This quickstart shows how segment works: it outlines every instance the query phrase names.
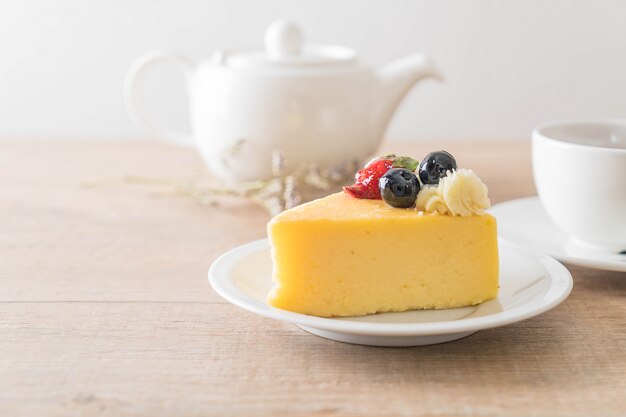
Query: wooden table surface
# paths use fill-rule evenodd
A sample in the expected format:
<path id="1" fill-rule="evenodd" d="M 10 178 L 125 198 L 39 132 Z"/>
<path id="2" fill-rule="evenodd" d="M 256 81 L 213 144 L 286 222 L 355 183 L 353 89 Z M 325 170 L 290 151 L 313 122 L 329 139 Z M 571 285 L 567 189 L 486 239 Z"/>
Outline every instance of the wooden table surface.
<path id="1" fill-rule="evenodd" d="M 226 201 L 220 208 L 202 207 L 187 197 L 160 195 L 157 187 L 117 185 L 86 189 L 80 186 L 85 179 L 127 175 L 184 178 L 198 173 L 203 167 L 195 152 L 149 141 L 2 141 L 0 149 L 0 416 L 51 416 L 82 415 L 115 416 L 332 416 L 409 416 L 626 416 L 626 274 L 568 266 L 575 280 L 572 296 L 557 308 L 538 317 L 506 327 L 481 332 L 448 344 L 413 348 L 375 348 L 338 343 L 307 334 L 295 326 L 259 317 L 228 304 L 210 289 L 205 275 L 211 262 L 224 251 L 265 235 L 266 214 L 248 202 Z M 420 143 L 395 143 L 393 150 L 418 156 L 442 147 L 456 155 L 461 165 L 472 168 L 489 184 L 492 202 L 533 195 L 528 142 Z"/>

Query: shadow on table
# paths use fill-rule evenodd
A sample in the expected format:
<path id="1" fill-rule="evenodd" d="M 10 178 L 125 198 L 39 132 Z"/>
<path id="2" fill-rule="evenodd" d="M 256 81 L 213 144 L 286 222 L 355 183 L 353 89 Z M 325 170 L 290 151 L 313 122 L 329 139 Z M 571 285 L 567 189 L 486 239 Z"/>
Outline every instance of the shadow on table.
<path id="1" fill-rule="evenodd" d="M 515 325 L 479 332 L 464 339 L 437 345 L 403 348 L 386 348 L 350 345 L 318 338 L 309 342 L 316 343 L 318 349 L 331 351 L 325 358 L 324 368 L 333 369 L 348 379 L 362 380 L 366 378 L 387 380 L 394 379 L 410 384 L 436 383 L 447 384 L 467 384 L 469 375 L 475 383 L 491 384 L 491 381 L 506 379 L 510 384 L 530 385 L 539 382 L 567 385 L 569 377 L 563 378 L 564 372 L 555 373 L 550 371 L 556 366 L 572 366 L 575 359 L 570 343 L 574 343 L 567 325 L 563 327 L 541 325 L 550 320 L 530 319 L 523 325 Z"/>
<path id="2" fill-rule="evenodd" d="M 507 383 L 523 386 L 532 386 L 538 383 L 563 389 L 572 386 L 604 384 L 608 381 L 601 378 L 603 374 L 607 377 L 614 374 L 615 357 L 623 343 L 614 324 L 621 321 L 617 315 L 623 303 L 626 290 L 626 273 L 601 272 L 575 267 L 569 267 L 575 282 L 573 292 L 565 302 L 553 310 L 531 319 L 508 326 L 478 332 L 464 339 L 437 345 L 408 348 L 380 348 L 345 344 L 319 338 L 309 340 L 322 350 L 328 350 L 323 367 L 335 368 L 346 375 L 355 375 L 374 378 L 381 374 L 390 375 L 407 383 L 418 383 L 427 378 L 429 383 L 467 383 L 468 374 L 478 383 L 493 384 L 506 379 Z"/>

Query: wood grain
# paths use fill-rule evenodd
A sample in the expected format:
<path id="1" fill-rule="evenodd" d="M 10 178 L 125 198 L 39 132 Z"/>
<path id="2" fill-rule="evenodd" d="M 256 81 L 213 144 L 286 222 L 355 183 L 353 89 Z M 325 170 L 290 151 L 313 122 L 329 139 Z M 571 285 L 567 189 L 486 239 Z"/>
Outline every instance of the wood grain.
<path id="1" fill-rule="evenodd" d="M 203 170 L 194 152 L 147 141 L 58 141 L 0 141 L 0 276 L 0 416 L 96 415 L 103 416 L 332 416 L 396 416 L 626 416 L 626 274 L 568 266 L 576 282 L 569 300 L 544 315 L 510 326 L 481 332 L 457 342 L 418 348 L 374 348 L 337 343 L 309 335 L 294 326 L 258 317 L 227 304 L 209 288 L 205 274 L 211 262 L 227 249 L 264 236 L 267 216 L 251 203 L 223 200 L 223 209 L 201 207 L 186 197 L 153 195 L 154 187 L 119 185 L 85 189 L 80 185 L 84 179 L 126 175 L 185 178 Z M 461 165 L 475 169 L 489 186 L 493 203 L 533 194 L 528 142 L 429 143 L 397 144 L 391 150 L 418 156 L 442 147 L 456 155 Z"/>

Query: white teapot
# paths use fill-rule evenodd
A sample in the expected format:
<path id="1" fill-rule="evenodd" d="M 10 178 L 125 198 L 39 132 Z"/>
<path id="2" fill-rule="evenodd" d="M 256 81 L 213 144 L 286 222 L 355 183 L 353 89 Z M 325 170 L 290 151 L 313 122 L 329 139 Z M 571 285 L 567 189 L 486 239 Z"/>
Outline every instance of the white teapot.
<path id="1" fill-rule="evenodd" d="M 304 164 L 314 163 L 321 168 L 333 167 L 351 160 L 363 160 L 375 152 L 392 115 L 405 95 L 418 80 L 429 77 L 440 78 L 439 73 L 428 58 L 420 54 L 405 57 L 378 69 L 362 64 L 354 50 L 339 46 L 303 45 L 300 27 L 286 21 L 276 21 L 270 25 L 265 34 L 265 48 L 246 48 L 218 51 L 195 67 L 186 59 L 164 52 L 151 52 L 139 58 L 130 69 L 125 82 L 125 101 L 128 112 L 136 123 L 157 136 L 181 143 L 195 143 L 209 170 L 220 179 L 233 182 L 267 179 L 272 175 L 272 156 L 274 151 L 282 152 L 287 170 L 293 170 Z M 169 61 L 179 66 L 186 76 L 190 102 L 192 135 L 161 132 L 146 122 L 138 111 L 136 82 L 146 68 L 160 61 Z"/>

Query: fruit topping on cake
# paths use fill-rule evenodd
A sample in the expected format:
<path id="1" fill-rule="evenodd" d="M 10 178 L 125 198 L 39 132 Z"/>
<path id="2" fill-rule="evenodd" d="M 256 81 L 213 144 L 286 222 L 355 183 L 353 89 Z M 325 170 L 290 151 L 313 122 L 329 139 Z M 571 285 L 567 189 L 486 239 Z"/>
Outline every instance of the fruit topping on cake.
<path id="1" fill-rule="evenodd" d="M 431 152 L 420 162 L 418 169 L 419 177 L 422 184 L 438 184 L 441 178 L 446 176 L 447 172 L 456 170 L 457 166 L 455 158 L 449 153 L 443 150 L 441 151 Z"/>
<path id="2" fill-rule="evenodd" d="M 419 164 L 414 158 L 389 155 L 373 159 L 356 175 L 356 184 L 344 188 L 344 192 L 355 198 L 368 199 L 383 199 L 388 205 L 398 208 L 415 208 L 419 211 L 465 217 L 484 214 L 484 210 L 490 207 L 486 186 L 473 171 L 466 169 L 458 169 L 456 159 L 449 153 L 442 150 L 429 153 Z"/>
<path id="3" fill-rule="evenodd" d="M 420 187 L 419 182 L 415 174 L 411 171 L 405 168 L 392 168 L 380 178 L 378 186 L 382 199 L 388 204 L 394 207 L 403 208 L 408 208 L 414 206 Z"/>
<path id="4" fill-rule="evenodd" d="M 355 176 L 355 184 L 344 187 L 344 191 L 353 197 L 364 199 L 382 199 L 379 189 L 379 179 L 392 168 L 404 168 L 414 172 L 419 162 L 407 156 L 398 157 L 393 154 L 375 158 L 368 162 L 363 169 L 359 170 Z"/>

